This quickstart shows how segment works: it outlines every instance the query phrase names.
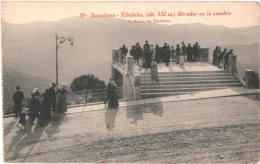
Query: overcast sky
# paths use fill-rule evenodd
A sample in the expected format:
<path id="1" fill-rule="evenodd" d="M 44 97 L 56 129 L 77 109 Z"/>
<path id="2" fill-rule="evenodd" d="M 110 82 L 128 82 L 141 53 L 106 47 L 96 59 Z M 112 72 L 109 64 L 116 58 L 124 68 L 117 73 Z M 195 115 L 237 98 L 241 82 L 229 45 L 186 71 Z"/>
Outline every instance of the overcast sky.
<path id="1" fill-rule="evenodd" d="M 208 11 L 212 13 L 217 12 L 230 12 L 232 15 L 224 16 L 214 16 L 172 17 L 165 18 L 157 17 L 154 19 L 171 19 L 171 24 L 202 23 L 209 25 L 221 25 L 232 28 L 253 26 L 259 24 L 259 5 L 255 2 L 2 2 L 2 20 L 6 22 L 20 24 L 36 21 L 55 21 L 69 17 L 78 16 L 82 13 L 90 14 L 93 13 L 100 14 L 107 13 L 120 15 L 116 18 L 120 18 L 121 12 L 139 12 L 144 14 L 147 12 L 173 12 L 177 13 L 178 11 L 200 13 L 207 13 Z M 148 19 L 146 18 L 138 18 L 141 19 Z"/>

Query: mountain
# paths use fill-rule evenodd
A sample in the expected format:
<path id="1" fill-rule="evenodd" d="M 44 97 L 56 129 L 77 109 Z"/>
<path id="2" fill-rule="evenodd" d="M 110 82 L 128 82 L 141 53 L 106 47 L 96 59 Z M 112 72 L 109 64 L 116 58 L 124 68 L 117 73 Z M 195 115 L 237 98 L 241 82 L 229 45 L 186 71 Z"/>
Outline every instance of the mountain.
<path id="1" fill-rule="evenodd" d="M 152 24 L 128 23 L 128 21 L 120 19 L 104 18 L 81 19 L 73 17 L 54 22 L 35 22 L 24 24 L 16 24 L 2 23 L 3 59 L 3 67 L 12 69 L 24 73 L 55 81 L 55 35 L 62 36 L 72 36 L 74 40 L 74 45 L 72 46 L 67 43 L 62 44 L 58 50 L 59 72 L 59 81 L 69 83 L 77 76 L 84 74 L 93 74 L 100 79 L 107 82 L 110 75 L 111 59 L 111 53 L 113 48 L 117 48 L 125 44 L 130 51 L 130 46 L 139 41 L 142 46 L 145 40 L 149 40 L 149 42 L 153 44 L 157 43 L 161 45 L 166 42 L 171 45 L 175 45 L 183 41 L 194 44 L 197 40 L 202 47 L 214 47 L 217 45 L 246 45 L 259 43 L 259 30 L 259 26 L 240 28 L 228 28 L 221 26 L 209 26 L 202 24 L 176 24 L 172 25 Z"/>

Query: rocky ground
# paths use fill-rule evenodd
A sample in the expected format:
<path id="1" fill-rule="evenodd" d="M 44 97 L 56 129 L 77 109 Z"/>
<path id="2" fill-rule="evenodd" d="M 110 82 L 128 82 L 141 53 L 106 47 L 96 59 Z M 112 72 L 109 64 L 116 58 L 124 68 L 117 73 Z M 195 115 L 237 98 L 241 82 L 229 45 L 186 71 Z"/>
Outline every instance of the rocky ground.
<path id="1" fill-rule="evenodd" d="M 4 119 L 4 158 L 6 162 L 75 162 L 125 162 L 130 163 L 134 162 L 179 163 L 258 163 L 259 159 L 259 99 L 258 95 L 226 97 L 185 101 L 148 104 L 148 106 L 140 105 L 115 109 L 111 109 L 69 114 L 53 118 L 50 122 L 46 122 L 44 127 L 31 127 L 25 131 L 19 131 L 15 126 L 18 120 L 13 118 L 8 118 Z"/>

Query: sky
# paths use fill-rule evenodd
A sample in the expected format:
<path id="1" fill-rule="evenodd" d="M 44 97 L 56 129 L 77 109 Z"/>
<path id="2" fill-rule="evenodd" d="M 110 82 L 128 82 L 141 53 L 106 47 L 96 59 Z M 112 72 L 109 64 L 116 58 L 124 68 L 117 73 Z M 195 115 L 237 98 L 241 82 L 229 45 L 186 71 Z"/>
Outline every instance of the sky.
<path id="1" fill-rule="evenodd" d="M 199 23 L 210 25 L 221 25 L 232 28 L 253 26 L 259 24 L 259 5 L 255 2 L 56 2 L 52 1 L 46 2 L 2 2 L 2 21 L 16 24 L 20 24 L 38 21 L 55 21 L 66 18 L 75 16 L 79 17 L 81 12 L 89 15 L 92 13 L 99 14 L 103 14 L 105 13 L 118 15 L 117 18 L 130 20 L 139 19 L 147 20 L 147 17 L 141 18 L 121 18 L 121 12 L 137 12 L 145 14 L 148 12 L 153 12 L 156 14 L 159 12 L 174 13 L 183 12 L 188 13 L 192 12 L 198 14 L 194 16 L 157 17 L 152 17 L 152 19 L 164 19 L 171 20 L 171 22 L 166 24 L 176 24 Z M 213 13 L 218 12 L 225 12 L 229 13 L 231 15 L 213 16 Z M 199 16 L 199 13 L 205 13 L 205 16 Z M 208 16 L 207 13 L 211 13 L 211 16 Z M 90 17 L 85 19 L 91 19 Z"/>

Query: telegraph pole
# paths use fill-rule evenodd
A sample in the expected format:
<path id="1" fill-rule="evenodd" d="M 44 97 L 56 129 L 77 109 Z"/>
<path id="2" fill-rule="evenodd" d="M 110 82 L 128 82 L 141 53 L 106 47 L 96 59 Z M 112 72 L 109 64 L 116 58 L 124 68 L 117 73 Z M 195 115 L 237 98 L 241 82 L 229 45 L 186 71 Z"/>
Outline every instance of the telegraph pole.
<path id="1" fill-rule="evenodd" d="M 71 37 L 65 37 L 61 36 L 63 37 L 58 37 L 56 33 L 55 37 L 56 43 L 56 90 L 58 90 L 58 50 L 60 46 L 58 46 L 68 40 L 72 46 L 73 44 L 73 38 Z"/>
<path id="2" fill-rule="evenodd" d="M 56 90 L 58 90 L 58 45 L 57 40 L 58 42 L 57 33 L 55 37 L 56 39 Z"/>

